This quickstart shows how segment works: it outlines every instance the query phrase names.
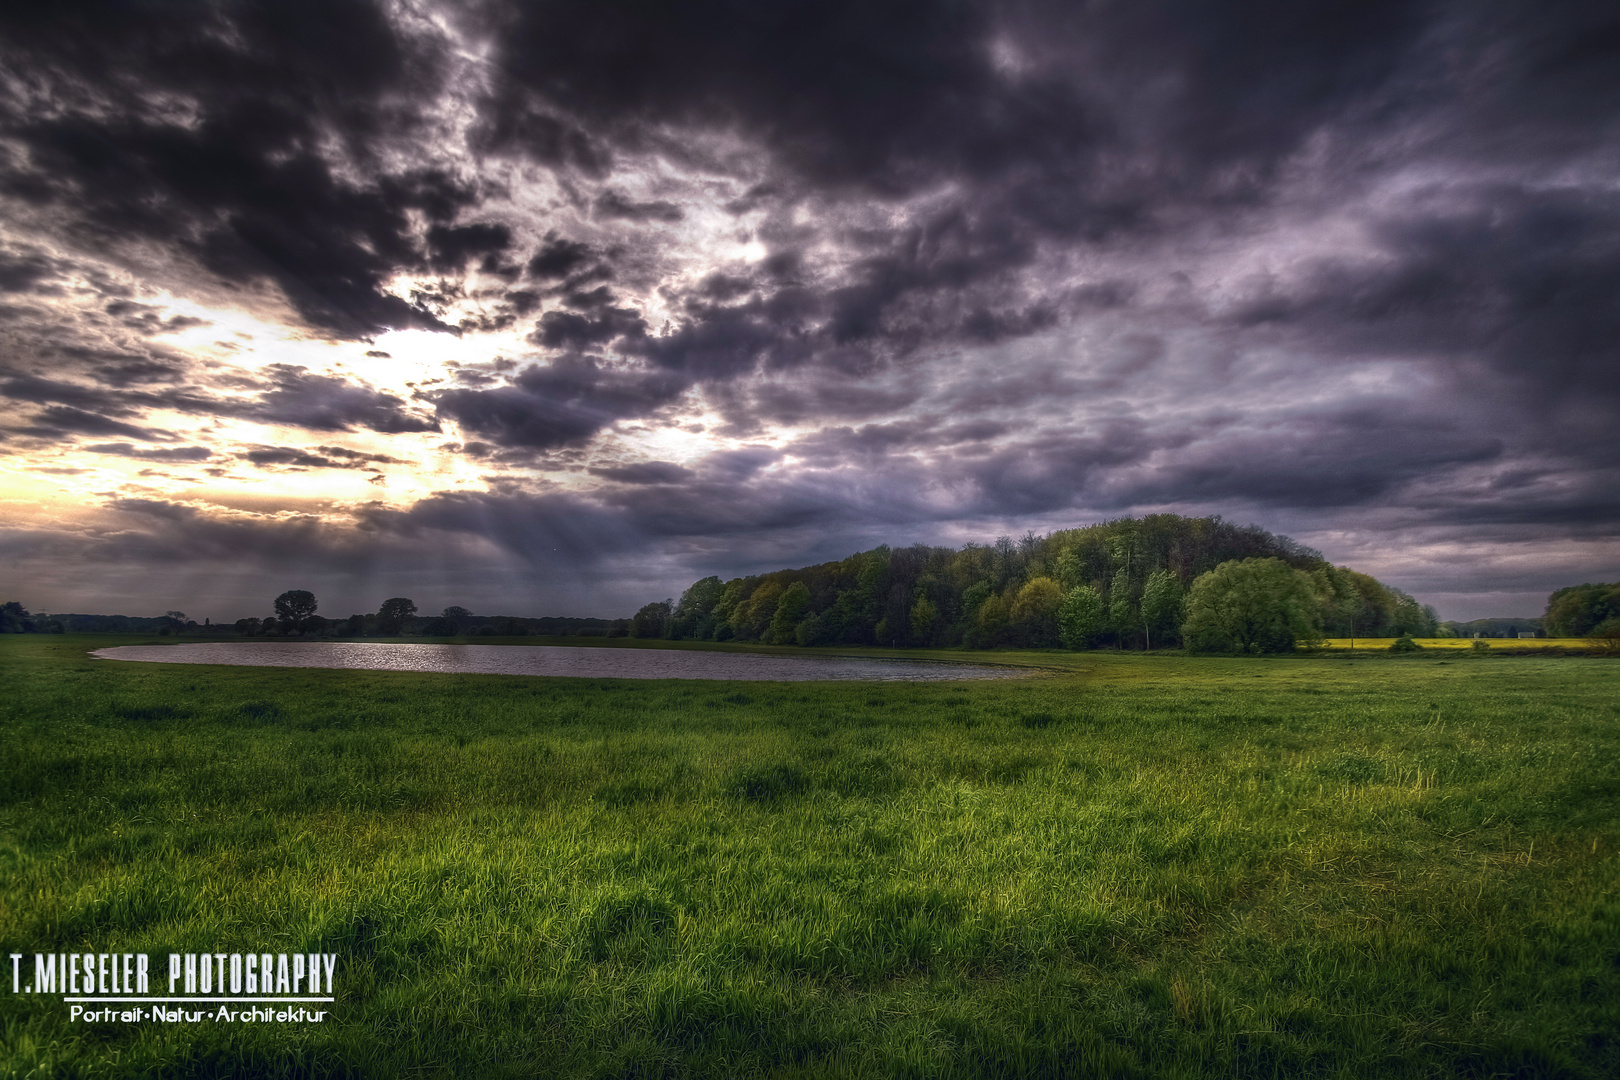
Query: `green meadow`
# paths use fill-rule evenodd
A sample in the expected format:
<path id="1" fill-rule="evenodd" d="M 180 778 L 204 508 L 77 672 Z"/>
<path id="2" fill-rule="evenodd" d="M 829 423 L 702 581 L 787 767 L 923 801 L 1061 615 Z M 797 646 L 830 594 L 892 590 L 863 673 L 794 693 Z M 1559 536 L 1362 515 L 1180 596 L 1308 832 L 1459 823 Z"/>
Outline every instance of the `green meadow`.
<path id="1" fill-rule="evenodd" d="M 1019 1077 L 1612 1077 L 1620 1069 L 1620 661 L 1429 652 L 1242 659 L 1101 652 L 970 656 L 1046 667 L 1028 680 L 933 683 L 701 683 L 159 665 L 90 660 L 86 651 L 132 639 L 8 634 L 0 639 L 0 938 L 8 953 L 79 952 L 176 952 L 337 952 L 337 1001 L 321 1024 L 75 1023 L 59 998 L 0 993 L 0 1073 L 6 1076 Z"/>

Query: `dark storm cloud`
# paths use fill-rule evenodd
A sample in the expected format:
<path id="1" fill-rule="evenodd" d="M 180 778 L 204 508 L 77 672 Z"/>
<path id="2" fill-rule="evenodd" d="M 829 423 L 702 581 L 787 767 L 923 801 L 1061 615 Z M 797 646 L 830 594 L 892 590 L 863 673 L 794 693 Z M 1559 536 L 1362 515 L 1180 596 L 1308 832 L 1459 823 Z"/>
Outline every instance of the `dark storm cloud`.
<path id="1" fill-rule="evenodd" d="M 692 470 L 670 462 L 652 461 L 621 466 L 594 468 L 589 469 L 590 474 L 620 483 L 636 485 L 681 483 L 694 477 Z"/>
<path id="2" fill-rule="evenodd" d="M 685 215 L 680 207 L 672 202 L 660 200 L 636 202 L 620 191 L 609 189 L 598 196 L 594 204 L 595 212 L 599 217 L 634 222 L 660 222 L 669 223 L 681 221 Z"/>
<path id="3" fill-rule="evenodd" d="M 486 538 L 534 566 L 573 567 L 595 574 L 641 552 L 701 551 L 713 546 L 730 574 L 760 551 L 825 549 L 827 558 L 850 553 L 834 550 L 871 522 L 914 527 L 928 518 L 913 500 L 848 477 L 800 476 L 742 483 L 700 475 L 689 484 L 632 484 L 595 493 L 445 492 L 423 500 L 405 512 L 379 512 L 375 524 L 398 535 L 401 531 L 431 529 Z"/>
<path id="4" fill-rule="evenodd" d="M 378 464 L 410 464 L 402 460 L 387 455 L 367 454 L 339 447 L 323 446 L 311 449 L 302 449 L 290 447 L 258 446 L 236 456 L 257 466 L 288 466 L 300 469 L 316 468 L 329 469 L 369 469 Z"/>
<path id="5" fill-rule="evenodd" d="M 1298 327 L 1312 340 L 1333 345 L 1337 353 L 1384 353 L 1482 360 L 1513 380 L 1517 394 L 1528 388 L 1539 398 L 1557 400 L 1572 396 L 1620 396 L 1620 200 L 1612 192 L 1563 187 L 1549 190 L 1499 185 L 1453 188 L 1434 194 L 1438 205 L 1422 216 L 1389 217 L 1375 223 L 1376 257 L 1359 261 L 1325 261 L 1287 291 L 1253 298 L 1231 315 L 1238 325 Z"/>
<path id="6" fill-rule="evenodd" d="M 496 50 L 496 77 L 482 109 L 488 145 L 556 162 L 553 138 L 525 138 L 531 116 L 591 132 L 597 143 L 632 149 L 657 141 L 665 130 L 743 131 L 772 156 L 782 190 L 805 189 L 892 198 L 934 187 L 947 178 L 965 183 L 973 200 L 990 193 L 996 216 L 1040 233 L 1094 237 L 1151 224 L 1164 198 L 1229 201 L 1261 193 L 1277 163 L 1320 127 L 1385 86 L 1429 27 L 1429 8 L 1397 0 L 1300 6 L 1277 2 L 995 5 L 911 0 L 889 4 L 795 2 L 743 9 L 722 0 L 672 6 L 649 2 L 604 7 L 555 3 L 490 5 L 486 31 Z"/>
<path id="7" fill-rule="evenodd" d="M 23 249 L 19 251 L 0 251 L 0 292 L 13 293 L 26 293 L 39 292 L 58 293 L 60 289 L 41 285 L 60 271 L 57 262 L 36 250 Z"/>
<path id="8" fill-rule="evenodd" d="M 482 107 L 484 147 L 557 164 L 555 137 L 527 139 L 535 117 L 590 132 L 596 146 L 681 155 L 669 132 L 741 134 L 767 155 L 769 173 L 747 205 L 790 208 L 810 198 L 829 212 L 797 230 L 769 223 L 761 234 L 770 252 L 759 281 L 708 279 L 678 300 L 682 318 L 655 337 L 639 337 L 627 307 L 618 321 L 548 311 L 533 340 L 543 347 L 569 349 L 608 344 L 699 380 L 736 380 L 768 368 L 817 363 L 833 373 L 867 371 L 931 345 L 991 343 L 1035 334 L 1130 293 L 1128 282 L 1047 291 L 1020 279 L 1057 245 L 1129 243 L 1129 236 L 1160 236 L 1184 207 L 1244 211 L 1265 201 L 1280 163 L 1320 127 L 1387 85 L 1400 60 L 1427 28 L 1411 4 L 1316 5 L 1308 11 L 1274 3 L 1227 4 L 1214 16 L 1196 3 L 1138 12 L 1121 5 L 985 5 L 909 2 L 890 5 L 792 3 L 740 13 L 729 3 L 594 7 L 544 3 L 492 6 L 484 28 L 498 57 Z M 943 185 L 954 192 L 896 229 L 841 225 L 840 202 L 902 199 Z M 798 242 L 833 235 L 859 255 L 831 277 L 805 278 Z M 584 267 L 589 249 L 553 234 L 530 264 L 536 278 L 560 277 Z M 674 221 L 679 205 L 636 202 L 610 186 L 595 198 L 597 216 Z"/>
<path id="9" fill-rule="evenodd" d="M 228 398 L 186 387 L 135 390 L 92 387 L 29 375 L 15 375 L 0 382 L 0 395 L 15 400 L 59 405 L 41 416 L 67 416 L 62 406 L 77 414 L 89 409 L 114 416 L 135 417 L 144 409 L 171 409 L 190 414 L 227 416 L 325 431 L 342 431 L 364 428 L 383 433 L 439 431 L 438 421 L 411 413 L 399 397 L 332 376 L 312 374 L 302 367 L 278 364 L 267 366 L 263 380 L 239 380 L 258 393 L 250 398 Z M 109 428 L 92 429 L 81 416 L 69 430 L 98 434 L 129 434 Z M 46 421 L 59 427 L 69 421 L 53 419 Z"/>
<path id="10" fill-rule="evenodd" d="M 645 335 L 646 324 L 636 310 L 625 308 L 604 308 L 590 315 L 561 311 L 549 311 L 544 314 L 529 338 L 531 343 L 548 348 L 577 351 L 618 341 L 626 337 L 639 338 Z"/>
<path id="11" fill-rule="evenodd" d="M 124 354 L 82 358 L 93 363 L 90 373 L 99 383 L 117 388 L 125 388 L 136 385 L 159 383 L 174 383 L 185 377 L 187 365 L 180 359 L 163 356 L 144 356 Z"/>
<path id="12" fill-rule="evenodd" d="M 582 269 L 593 257 L 592 249 L 586 244 L 559 238 L 554 233 L 549 235 L 544 243 L 528 263 L 528 270 L 531 276 L 541 280 L 550 280 L 567 278 L 577 270 Z"/>
<path id="13" fill-rule="evenodd" d="M 109 302 L 104 309 L 105 313 L 117 319 L 124 327 L 146 336 L 168 333 L 191 328 L 212 325 L 209 321 L 194 317 L 178 315 L 165 319 L 150 305 L 120 299 Z"/>
<path id="14" fill-rule="evenodd" d="M 329 376 L 311 374 L 303 368 L 285 365 L 273 365 L 268 369 L 273 388 L 261 394 L 248 413 L 255 419 L 318 430 L 339 431 L 360 427 L 384 433 L 439 431 L 438 422 L 406 412 L 405 402 L 396 396 Z"/>
<path id="15" fill-rule="evenodd" d="M 120 456 L 144 460 L 172 463 L 192 463 L 210 460 L 214 454 L 205 447 L 184 447 L 143 450 L 126 443 L 91 444 L 80 448 L 86 451 L 99 454 Z"/>
<path id="16" fill-rule="evenodd" d="M 485 223 L 454 227 L 434 224 L 428 231 L 429 265 L 439 272 L 459 271 L 472 260 L 479 259 L 483 267 L 492 271 L 500 266 L 498 256 L 511 245 L 511 231 L 506 225 Z"/>
<path id="17" fill-rule="evenodd" d="M 165 431 L 144 428 L 69 406 L 50 406 L 34 416 L 34 427 L 22 429 L 30 433 L 46 435 L 79 434 L 98 436 L 120 436 L 146 441 L 166 441 L 174 438 L 173 434 Z"/>
<path id="18" fill-rule="evenodd" d="M 464 430 L 503 447 L 539 450 L 580 443 L 619 419 L 644 415 L 678 398 L 688 384 L 675 376 L 605 366 L 587 357 L 559 361 L 547 367 L 532 366 L 518 375 L 511 386 L 489 389 L 447 389 L 427 393 L 441 417 L 456 421 Z"/>
<path id="19" fill-rule="evenodd" d="M 53 402 L 63 405 L 87 408 L 123 415 L 132 415 L 137 411 L 132 405 L 122 402 L 119 396 L 98 387 L 88 387 L 24 374 L 10 377 L 0 382 L 0 394 L 13 400 L 37 403 Z"/>
<path id="20" fill-rule="evenodd" d="M 271 281 L 281 288 L 308 323 L 338 336 L 365 336 L 387 327 L 449 329 L 428 311 L 381 291 L 395 269 L 438 264 L 492 249 L 489 235 L 442 232 L 425 254 L 413 236 L 412 213 L 445 230 L 477 197 L 474 186 L 432 167 L 382 173 L 374 153 L 385 140 L 408 135 L 420 126 L 419 106 L 441 80 L 440 46 L 425 37 L 400 34 L 378 6 L 346 0 L 312 2 L 134 6 L 114 3 L 51 7 L 10 6 L 0 18 L 0 55 L 12 74 L 4 135 L 25 153 L 9 155 L 0 167 L 0 188 L 27 203 L 68 213 L 80 233 L 117 242 L 138 238 L 188 250 L 214 273 L 232 282 Z M 340 169 L 322 147 L 335 141 L 358 167 Z"/>
<path id="21" fill-rule="evenodd" d="M 1496 462 L 1504 452 L 1503 439 L 1464 428 L 1442 416 L 1428 414 L 1384 400 L 1369 407 L 1351 405 L 1327 411 L 1301 410 L 1255 423 L 1235 420 L 1223 430 L 1204 432 L 1196 445 L 1182 445 L 1172 460 L 1149 472 L 1126 472 L 1092 497 L 1119 505 L 1198 501 L 1315 509 L 1342 508 L 1377 503 L 1416 479 L 1445 474 L 1457 466 Z"/>

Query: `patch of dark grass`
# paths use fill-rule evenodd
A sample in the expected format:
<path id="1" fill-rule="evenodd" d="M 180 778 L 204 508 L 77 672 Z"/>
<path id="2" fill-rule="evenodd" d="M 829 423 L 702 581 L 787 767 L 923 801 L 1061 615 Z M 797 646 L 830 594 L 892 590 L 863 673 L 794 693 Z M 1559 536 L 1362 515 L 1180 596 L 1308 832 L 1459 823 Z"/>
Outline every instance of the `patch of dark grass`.
<path id="1" fill-rule="evenodd" d="M 115 715 L 126 721 L 138 724 L 149 724 L 189 718 L 195 714 L 189 709 L 183 706 L 165 703 L 158 704 L 120 707 L 115 710 Z"/>
<path id="2" fill-rule="evenodd" d="M 809 778 L 802 770 L 791 764 L 777 763 L 766 766 L 743 769 L 734 774 L 724 787 L 728 794 L 752 803 L 771 803 L 805 792 L 810 786 Z"/>

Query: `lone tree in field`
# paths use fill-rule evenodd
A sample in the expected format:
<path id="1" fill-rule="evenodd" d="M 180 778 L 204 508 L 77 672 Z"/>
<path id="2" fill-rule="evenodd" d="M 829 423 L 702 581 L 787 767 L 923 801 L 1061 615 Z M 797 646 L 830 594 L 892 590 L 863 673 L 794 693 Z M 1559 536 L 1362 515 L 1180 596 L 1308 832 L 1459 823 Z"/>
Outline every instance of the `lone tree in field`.
<path id="1" fill-rule="evenodd" d="M 402 633 L 405 622 L 416 614 L 418 608 L 409 598 L 398 597 L 385 600 L 377 614 L 377 627 L 379 635 L 396 636 Z"/>
<path id="2" fill-rule="evenodd" d="M 296 631 L 302 635 L 317 610 L 317 600 L 311 592 L 304 590 L 288 590 L 274 600 L 274 608 L 278 623 L 285 635 Z"/>
<path id="3" fill-rule="evenodd" d="M 1277 558 L 1252 558 L 1226 562 L 1195 580 L 1186 598 L 1186 620 L 1181 631 L 1188 646 L 1194 650 L 1275 653 L 1291 651 L 1298 641 L 1320 639 L 1320 601 L 1309 576 Z"/>

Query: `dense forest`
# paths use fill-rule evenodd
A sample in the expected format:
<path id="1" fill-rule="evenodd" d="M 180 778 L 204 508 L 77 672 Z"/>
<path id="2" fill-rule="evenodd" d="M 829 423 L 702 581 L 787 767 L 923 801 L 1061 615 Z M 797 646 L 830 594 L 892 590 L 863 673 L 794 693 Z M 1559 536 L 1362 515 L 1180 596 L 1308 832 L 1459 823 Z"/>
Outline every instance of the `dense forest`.
<path id="1" fill-rule="evenodd" d="M 1161 513 L 1072 529 L 956 549 L 924 546 L 873 549 L 839 561 L 724 581 L 712 576 L 694 583 L 680 598 L 644 605 L 626 628 L 630 636 L 806 645 L 879 645 L 893 647 L 1115 647 L 1135 649 L 1180 646 L 1190 599 L 1199 580 L 1226 563 L 1268 559 L 1302 576 L 1300 636 L 1433 636 L 1438 630 L 1437 613 L 1369 576 L 1330 564 L 1319 552 L 1255 526 L 1237 526 L 1216 516 L 1196 518 Z"/>

